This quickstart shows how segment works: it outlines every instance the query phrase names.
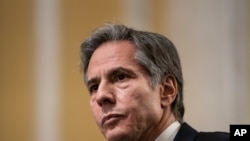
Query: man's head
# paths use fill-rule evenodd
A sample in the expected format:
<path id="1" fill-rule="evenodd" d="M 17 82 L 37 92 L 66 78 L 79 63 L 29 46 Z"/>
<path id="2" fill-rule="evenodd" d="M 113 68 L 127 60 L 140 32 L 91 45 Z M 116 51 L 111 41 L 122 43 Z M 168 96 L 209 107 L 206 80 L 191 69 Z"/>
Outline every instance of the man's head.
<path id="1" fill-rule="evenodd" d="M 169 124 L 170 120 L 178 120 L 182 122 L 184 111 L 182 91 L 183 87 L 183 81 L 180 60 L 175 47 L 167 38 L 159 34 L 149 32 L 139 31 L 120 25 L 114 25 L 110 24 L 100 28 L 94 32 L 91 36 L 84 41 L 81 46 L 81 58 L 85 82 L 91 94 L 90 105 L 97 124 L 106 138 L 109 140 L 134 140 L 144 139 L 146 133 L 153 138 L 159 134 L 154 132 L 163 128 Z"/>

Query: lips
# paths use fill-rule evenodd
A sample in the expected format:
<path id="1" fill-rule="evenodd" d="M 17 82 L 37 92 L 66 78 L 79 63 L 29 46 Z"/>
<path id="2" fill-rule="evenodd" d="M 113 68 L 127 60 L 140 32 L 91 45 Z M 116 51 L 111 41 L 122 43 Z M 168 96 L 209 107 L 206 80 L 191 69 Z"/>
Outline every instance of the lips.
<path id="1" fill-rule="evenodd" d="M 120 114 L 108 114 L 104 116 L 103 117 L 101 123 L 102 127 L 106 126 L 111 125 L 123 118 L 124 118 L 124 115 Z"/>

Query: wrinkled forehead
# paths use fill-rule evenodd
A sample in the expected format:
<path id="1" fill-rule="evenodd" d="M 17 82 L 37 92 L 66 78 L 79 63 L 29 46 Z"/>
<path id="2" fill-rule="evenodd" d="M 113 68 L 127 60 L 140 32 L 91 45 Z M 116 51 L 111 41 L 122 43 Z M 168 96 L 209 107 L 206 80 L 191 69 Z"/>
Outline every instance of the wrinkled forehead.
<path id="1" fill-rule="evenodd" d="M 104 68 L 98 68 L 101 66 L 105 65 L 108 67 L 117 66 L 121 65 L 120 66 L 128 65 L 136 63 L 135 59 L 135 54 L 136 50 L 134 46 L 131 42 L 127 41 L 117 41 L 115 42 L 107 42 L 101 45 L 95 50 L 90 59 L 87 71 L 87 75 L 88 74 L 91 72 L 101 69 L 106 69 Z"/>
<path id="2" fill-rule="evenodd" d="M 119 59 L 126 58 L 134 58 L 135 53 L 136 49 L 135 50 L 135 45 L 128 41 L 114 41 L 110 42 L 106 42 L 100 45 L 93 53 L 90 59 L 89 64 L 89 65 L 94 61 L 102 61 L 107 58 Z"/>

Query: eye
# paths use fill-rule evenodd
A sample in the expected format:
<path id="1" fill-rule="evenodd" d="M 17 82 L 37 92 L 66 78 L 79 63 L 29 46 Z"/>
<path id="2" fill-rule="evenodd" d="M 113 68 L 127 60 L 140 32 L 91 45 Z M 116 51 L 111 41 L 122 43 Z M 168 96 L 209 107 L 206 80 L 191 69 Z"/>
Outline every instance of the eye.
<path id="1" fill-rule="evenodd" d="M 96 92 L 98 89 L 99 85 L 97 84 L 93 84 L 95 85 L 90 86 L 89 91 L 92 93 Z"/>
<path id="2" fill-rule="evenodd" d="M 118 81 L 121 81 L 127 78 L 127 75 L 125 74 L 118 74 L 116 77 L 117 82 Z"/>

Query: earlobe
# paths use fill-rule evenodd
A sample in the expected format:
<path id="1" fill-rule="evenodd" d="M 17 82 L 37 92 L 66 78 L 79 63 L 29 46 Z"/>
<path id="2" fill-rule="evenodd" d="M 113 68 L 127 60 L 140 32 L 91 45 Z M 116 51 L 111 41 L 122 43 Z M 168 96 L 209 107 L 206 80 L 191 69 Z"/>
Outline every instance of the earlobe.
<path id="1" fill-rule="evenodd" d="M 167 75 L 164 80 L 162 84 L 161 90 L 160 94 L 161 92 L 161 106 L 164 108 L 170 106 L 176 97 L 177 93 L 177 82 L 174 76 L 172 75 Z"/>

